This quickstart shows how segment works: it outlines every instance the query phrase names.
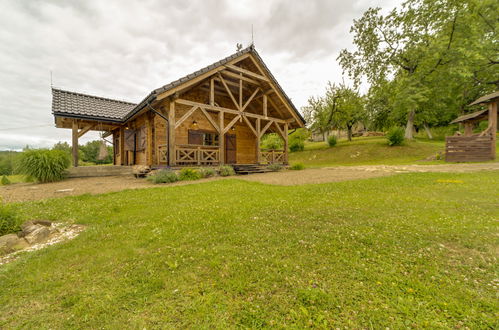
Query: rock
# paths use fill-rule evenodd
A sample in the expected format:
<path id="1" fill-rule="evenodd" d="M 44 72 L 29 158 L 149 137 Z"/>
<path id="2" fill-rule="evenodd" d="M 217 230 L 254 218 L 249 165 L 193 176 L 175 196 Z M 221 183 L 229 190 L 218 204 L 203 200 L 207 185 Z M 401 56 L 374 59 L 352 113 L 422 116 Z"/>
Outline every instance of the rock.
<path id="1" fill-rule="evenodd" d="M 132 172 L 135 177 L 143 177 L 148 173 L 152 170 L 151 169 L 149 166 L 143 165 L 136 165 L 132 167 Z"/>
<path id="2" fill-rule="evenodd" d="M 6 234 L 8 235 L 1 236 L 0 239 L 0 255 L 1 255 L 13 252 L 18 250 L 23 249 L 29 246 L 25 239 L 24 238 L 20 238 L 15 234 Z"/>
<path id="3" fill-rule="evenodd" d="M 74 188 L 67 188 L 69 189 L 63 189 L 57 190 L 54 192 L 58 193 L 62 193 L 75 191 L 74 190 Z"/>
<path id="4" fill-rule="evenodd" d="M 44 242 L 46 240 L 47 240 L 50 233 L 50 229 L 49 228 L 44 226 L 38 225 L 38 228 L 24 237 L 25 240 L 31 245 Z"/>
<path id="5" fill-rule="evenodd" d="M 50 227 L 52 224 L 52 222 L 48 220 L 32 220 L 33 223 L 38 225 L 42 225 L 48 227 Z"/>

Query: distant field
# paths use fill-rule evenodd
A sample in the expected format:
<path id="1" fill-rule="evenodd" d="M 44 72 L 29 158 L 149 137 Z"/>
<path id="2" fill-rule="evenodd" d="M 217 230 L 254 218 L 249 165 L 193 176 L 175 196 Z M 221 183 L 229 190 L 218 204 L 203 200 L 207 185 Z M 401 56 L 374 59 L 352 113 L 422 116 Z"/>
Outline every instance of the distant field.
<path id="1" fill-rule="evenodd" d="M 87 195 L 20 204 L 18 211 L 24 219 L 46 219 L 87 225 L 87 230 L 74 240 L 24 255 L 17 261 L 0 267 L 0 328 L 262 328 L 387 328 L 497 328 L 498 225 L 497 171 L 466 174 L 428 173 L 402 174 L 381 178 L 335 183 L 287 187 L 267 185 L 232 179 L 183 186 L 133 190 L 94 196 Z"/>
<path id="2" fill-rule="evenodd" d="M 339 165 L 376 165 L 381 164 L 390 165 L 411 164 L 416 163 L 420 164 L 437 163 L 443 163 L 443 161 L 421 161 L 426 158 L 435 155 L 439 152 L 444 152 L 446 144 L 442 141 L 423 140 L 407 141 L 401 146 L 388 146 L 385 137 L 368 137 L 366 138 L 355 138 L 350 142 L 343 140 L 339 141 L 335 147 L 330 147 L 324 142 L 307 142 L 305 146 L 305 151 L 290 153 L 289 158 L 289 163 L 302 163 L 309 167 L 319 167 Z"/>

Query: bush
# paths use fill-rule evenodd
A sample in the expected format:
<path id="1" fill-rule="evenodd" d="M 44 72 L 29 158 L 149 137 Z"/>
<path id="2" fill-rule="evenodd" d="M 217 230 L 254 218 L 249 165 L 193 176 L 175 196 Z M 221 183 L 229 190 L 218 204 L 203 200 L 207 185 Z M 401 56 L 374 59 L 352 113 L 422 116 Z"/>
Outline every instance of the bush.
<path id="1" fill-rule="evenodd" d="M 296 139 L 292 141 L 291 140 L 289 147 L 290 152 L 303 151 L 304 149 L 304 142 L 300 140 Z"/>
<path id="2" fill-rule="evenodd" d="M 396 146 L 401 145 L 404 140 L 404 129 L 400 127 L 393 127 L 388 131 L 386 136 L 388 141 L 388 145 L 392 146 Z"/>
<path id="3" fill-rule="evenodd" d="M 33 150 L 25 150 L 19 157 L 18 165 L 17 169 L 19 173 L 24 174 L 31 178 L 43 183 L 57 181 L 64 179 L 67 173 L 66 171 L 70 165 L 70 159 L 68 154 L 60 150 L 35 149 Z"/>
<path id="4" fill-rule="evenodd" d="M 329 136 L 327 141 L 329 146 L 332 147 L 334 147 L 337 143 L 337 139 L 335 135 L 330 135 L 332 136 Z"/>
<path id="5" fill-rule="evenodd" d="M 270 164 L 268 167 L 268 169 L 274 172 L 277 172 L 282 170 L 283 168 L 284 167 L 280 164 Z"/>
<path id="6" fill-rule="evenodd" d="M 201 175 L 197 170 L 189 168 L 184 168 L 180 171 L 179 175 L 179 179 L 182 181 L 197 180 L 201 178 Z"/>
<path id="7" fill-rule="evenodd" d="M 306 167 L 301 163 L 297 163 L 293 164 L 290 168 L 292 170 L 302 170 Z"/>
<path id="8" fill-rule="evenodd" d="M 214 169 L 210 168 L 202 168 L 199 170 L 199 174 L 200 174 L 202 178 L 207 178 L 215 176 L 216 173 Z"/>
<path id="9" fill-rule="evenodd" d="M 7 185 L 11 184 L 10 180 L 6 177 L 8 176 L 3 175 L 1 180 L 0 183 L 3 185 Z"/>
<path id="10" fill-rule="evenodd" d="M 235 172 L 232 166 L 228 165 L 224 165 L 219 167 L 219 175 L 222 176 L 231 176 L 235 175 Z"/>
<path id="11" fill-rule="evenodd" d="M 13 208 L 9 205 L 3 203 L 0 198 L 0 236 L 16 232 L 20 230 L 16 214 Z"/>
<path id="12" fill-rule="evenodd" d="M 155 184 L 164 183 L 172 183 L 178 181 L 179 179 L 177 175 L 174 171 L 168 170 L 161 170 L 147 177 L 147 180 Z"/>
<path id="13" fill-rule="evenodd" d="M 284 145 L 282 138 L 275 133 L 267 133 L 269 134 L 264 134 L 264 135 L 261 140 L 261 148 L 263 149 L 278 150 L 283 149 Z"/>

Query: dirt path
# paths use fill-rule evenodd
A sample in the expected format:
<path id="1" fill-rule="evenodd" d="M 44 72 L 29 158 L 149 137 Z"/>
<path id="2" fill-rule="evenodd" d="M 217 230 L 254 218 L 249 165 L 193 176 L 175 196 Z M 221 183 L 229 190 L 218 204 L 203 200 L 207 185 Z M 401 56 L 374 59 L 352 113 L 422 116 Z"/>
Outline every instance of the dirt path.
<path id="1" fill-rule="evenodd" d="M 486 170 L 492 170 L 499 171 L 499 162 L 494 163 L 474 164 L 419 165 L 395 165 L 391 166 L 383 165 L 349 166 L 342 166 L 313 169 L 308 169 L 301 171 L 288 171 L 238 176 L 239 179 L 279 185 L 294 185 L 335 182 L 371 178 L 391 175 L 399 173 L 416 172 L 472 172 Z M 76 178 L 54 183 L 40 184 L 28 183 L 0 186 L 0 195 L 5 202 L 19 202 L 86 194 L 98 194 L 129 189 L 135 189 L 159 187 L 143 179 L 136 179 L 131 176 L 112 176 L 110 177 Z M 169 185 L 182 185 L 224 179 L 222 178 L 213 178 L 196 181 L 179 182 Z"/>

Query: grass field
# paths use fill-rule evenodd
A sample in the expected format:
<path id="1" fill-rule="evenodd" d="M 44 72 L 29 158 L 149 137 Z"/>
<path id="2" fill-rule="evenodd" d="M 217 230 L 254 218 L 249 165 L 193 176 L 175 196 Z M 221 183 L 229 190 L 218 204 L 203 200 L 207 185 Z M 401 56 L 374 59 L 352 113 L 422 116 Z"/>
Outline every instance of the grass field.
<path id="1" fill-rule="evenodd" d="M 96 196 L 84 196 L 20 204 L 19 211 L 25 219 L 39 218 L 87 225 L 87 230 L 74 240 L 24 255 L 17 261 L 0 267 L 0 328 L 208 328 L 257 327 L 441 328 L 460 327 L 493 328 L 498 326 L 498 223 L 499 213 L 497 187 L 499 180 L 497 171 L 466 174 L 419 173 L 339 183 L 285 187 L 246 182 L 234 179 L 184 186 L 125 191 Z"/>
<path id="2" fill-rule="evenodd" d="M 340 140 L 335 147 L 330 147 L 324 142 L 307 142 L 305 146 L 305 151 L 290 153 L 289 158 L 290 163 L 302 163 L 308 167 L 318 167 L 344 165 L 376 165 L 380 164 L 391 165 L 414 164 L 412 163 L 425 164 L 445 163 L 442 161 L 421 161 L 430 156 L 434 156 L 439 152 L 444 152 L 446 144 L 442 141 L 420 140 L 410 141 L 405 141 L 402 146 L 388 146 L 385 137 L 362 137 L 360 138 L 355 138 L 350 142 L 346 140 Z"/>

